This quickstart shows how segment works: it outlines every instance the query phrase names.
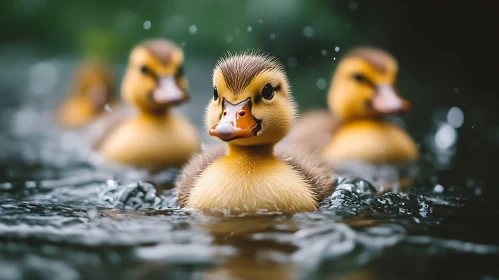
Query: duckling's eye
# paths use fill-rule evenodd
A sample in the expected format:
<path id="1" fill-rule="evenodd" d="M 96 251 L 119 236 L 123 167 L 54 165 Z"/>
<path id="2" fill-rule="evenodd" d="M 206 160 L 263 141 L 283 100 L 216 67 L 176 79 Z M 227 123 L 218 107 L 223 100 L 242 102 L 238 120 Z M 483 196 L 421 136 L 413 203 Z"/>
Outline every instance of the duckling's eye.
<path id="1" fill-rule="evenodd" d="M 146 65 L 142 65 L 140 68 L 140 72 L 141 71 L 143 75 L 148 76 L 156 80 L 158 80 L 158 76 L 147 66 Z"/>
<path id="2" fill-rule="evenodd" d="M 144 66 L 141 66 L 140 70 L 144 75 L 151 74 L 152 74 L 152 72 L 146 65 L 142 65 Z"/>
<path id="3" fill-rule="evenodd" d="M 268 84 L 266 84 L 262 91 L 262 97 L 265 99 L 269 100 L 273 98 L 274 96 L 274 89 L 270 83 Z"/>
<path id="4" fill-rule="evenodd" d="M 368 79 L 362 74 L 358 73 L 355 73 L 353 76 L 354 80 L 355 80 L 360 83 L 368 83 Z"/>
<path id="5" fill-rule="evenodd" d="M 216 101 L 217 100 L 219 96 L 218 95 L 218 91 L 216 87 L 214 87 L 214 91 L 213 96 L 214 101 Z"/>

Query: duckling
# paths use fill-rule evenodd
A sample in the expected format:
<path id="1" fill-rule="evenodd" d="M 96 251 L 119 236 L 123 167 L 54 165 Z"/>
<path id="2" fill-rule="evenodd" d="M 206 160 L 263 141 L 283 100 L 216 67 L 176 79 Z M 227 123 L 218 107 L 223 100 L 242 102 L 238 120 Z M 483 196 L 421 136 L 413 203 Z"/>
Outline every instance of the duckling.
<path id="1" fill-rule="evenodd" d="M 187 86 L 187 80 L 183 72 L 183 64 L 184 56 L 182 50 L 168 40 L 162 39 L 152 39 L 140 43 L 132 50 L 127 68 L 121 88 L 122 96 L 125 101 L 136 108 L 136 113 L 129 110 L 121 110 L 120 114 L 111 115 L 107 116 L 94 125 L 90 138 L 92 146 L 100 152 L 104 159 L 112 162 L 144 168 L 155 169 L 179 166 L 186 162 L 191 155 L 198 150 L 200 144 L 196 128 L 187 120 L 181 116 L 170 111 L 171 107 L 186 102 L 189 97 Z"/>
<path id="2" fill-rule="evenodd" d="M 280 140 L 285 137 L 292 125 L 296 114 L 296 107 L 282 66 L 275 58 L 255 53 L 244 53 L 235 55 L 229 55 L 218 61 L 213 73 L 213 97 L 207 107 L 206 122 L 210 135 L 225 141 L 228 145 L 221 145 L 206 149 L 203 153 L 196 155 L 184 168 L 177 182 L 178 204 L 183 207 L 205 210 L 216 209 L 228 210 L 232 213 L 255 213 L 261 209 L 272 212 L 290 213 L 317 210 L 318 203 L 332 193 L 333 184 L 327 164 L 292 145 L 275 147 Z"/>
<path id="3" fill-rule="evenodd" d="M 95 61 L 86 61 L 81 64 L 75 72 L 71 86 L 67 97 L 59 106 L 57 113 L 57 117 L 59 124 L 65 128 L 78 128 L 86 125 L 104 112 L 106 104 L 112 104 L 115 100 L 114 94 L 115 90 L 115 81 L 114 74 L 111 68 L 103 62 Z"/>
<path id="4" fill-rule="evenodd" d="M 399 127 L 387 121 L 383 117 L 389 114 L 407 112 L 410 107 L 409 102 L 400 97 L 395 89 L 395 85 L 398 65 L 394 57 L 381 50 L 369 48 L 359 48 L 350 52 L 340 63 L 334 75 L 328 96 L 328 105 L 333 117 L 327 113 L 318 111 L 308 113 L 303 116 L 289 137 L 290 142 L 309 143 L 312 152 L 320 153 L 323 157 L 334 165 L 339 165 L 349 162 L 363 162 L 373 164 L 407 165 L 415 161 L 419 155 L 416 145 L 409 135 Z"/>

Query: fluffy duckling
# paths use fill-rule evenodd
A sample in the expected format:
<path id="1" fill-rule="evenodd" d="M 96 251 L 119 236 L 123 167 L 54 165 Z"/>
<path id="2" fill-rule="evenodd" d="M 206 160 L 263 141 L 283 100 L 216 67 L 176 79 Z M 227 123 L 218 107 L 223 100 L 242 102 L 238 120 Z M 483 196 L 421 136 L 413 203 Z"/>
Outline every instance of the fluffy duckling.
<path id="1" fill-rule="evenodd" d="M 114 102 L 115 84 L 114 72 L 108 66 L 101 62 L 95 61 L 88 61 L 81 64 L 75 73 L 67 98 L 59 105 L 57 118 L 59 123 L 66 128 L 76 128 L 81 127 L 89 123 L 103 112 L 106 104 L 110 104 Z"/>
<path id="2" fill-rule="evenodd" d="M 90 137 L 94 148 L 98 149 L 105 159 L 114 162 L 144 168 L 155 169 L 178 166 L 186 162 L 191 155 L 198 150 L 200 144 L 197 131 L 191 123 L 182 117 L 169 111 L 171 107 L 182 103 L 188 100 L 187 80 L 184 76 L 183 69 L 183 51 L 172 43 L 163 39 L 156 39 L 142 42 L 132 50 L 121 90 L 123 99 L 138 110 L 132 113 L 122 109 L 120 113 L 108 115 L 93 126 L 93 133 Z"/>
<path id="3" fill-rule="evenodd" d="M 321 154 L 334 165 L 340 165 L 347 162 L 364 162 L 374 164 L 386 164 L 403 165 L 411 163 L 418 158 L 419 152 L 414 142 L 406 132 L 397 126 L 383 119 L 385 115 L 409 111 L 410 104 L 399 96 L 395 89 L 395 85 L 398 65 L 394 57 L 384 51 L 368 48 L 359 48 L 350 52 L 340 63 L 334 75 L 328 96 L 328 104 L 333 117 L 329 113 L 319 112 L 312 112 L 304 115 L 295 128 L 289 138 L 291 142 L 308 143 L 312 150 Z"/>
<path id="4" fill-rule="evenodd" d="M 207 108 L 206 119 L 209 134 L 224 141 L 229 144 L 209 149 L 196 156 L 185 166 L 177 183 L 179 206 L 203 210 L 218 209 L 229 210 L 233 213 L 254 213 L 261 209 L 286 213 L 316 210 L 319 202 L 332 192 L 332 183 L 331 176 L 326 164 L 294 147 L 274 147 L 289 131 L 295 118 L 296 110 L 295 104 L 289 90 L 287 79 L 282 67 L 274 58 L 257 54 L 230 55 L 220 60 L 214 70 L 213 77 L 214 92 L 213 97 Z"/>

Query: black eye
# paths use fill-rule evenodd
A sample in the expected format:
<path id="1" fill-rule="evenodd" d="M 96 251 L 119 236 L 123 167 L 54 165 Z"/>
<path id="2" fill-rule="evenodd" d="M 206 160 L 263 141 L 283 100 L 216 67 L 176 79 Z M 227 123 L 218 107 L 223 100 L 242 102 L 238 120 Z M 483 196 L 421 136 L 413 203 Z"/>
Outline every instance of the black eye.
<path id="1" fill-rule="evenodd" d="M 217 100 L 219 96 L 218 95 L 218 91 L 216 87 L 214 87 L 213 99 L 216 101 Z"/>
<path id="2" fill-rule="evenodd" d="M 274 96 L 274 89 L 271 84 L 266 84 L 262 91 L 262 97 L 268 100 L 272 99 Z"/>
<path id="3" fill-rule="evenodd" d="M 365 76 L 359 73 L 355 73 L 354 75 L 353 73 L 353 79 L 359 83 L 364 84 L 373 85 L 373 83 Z"/>
<path id="4" fill-rule="evenodd" d="M 152 78 L 157 80 L 158 78 L 156 74 L 147 66 L 146 65 L 142 65 L 140 68 L 140 70 L 143 74 L 144 75 L 152 77 Z"/>
<path id="5" fill-rule="evenodd" d="M 359 73 L 355 73 L 353 76 L 353 77 L 357 82 L 362 83 L 367 83 L 368 81 L 368 80 L 364 75 Z"/>
<path id="6" fill-rule="evenodd" d="M 175 78 L 176 76 L 177 78 L 183 76 L 184 74 L 184 66 L 182 65 L 179 67 L 178 68 L 175 74 Z"/>
<path id="7" fill-rule="evenodd" d="M 150 69 L 145 65 L 143 65 L 142 67 L 141 65 L 140 71 L 144 74 L 148 74 L 152 73 Z"/>

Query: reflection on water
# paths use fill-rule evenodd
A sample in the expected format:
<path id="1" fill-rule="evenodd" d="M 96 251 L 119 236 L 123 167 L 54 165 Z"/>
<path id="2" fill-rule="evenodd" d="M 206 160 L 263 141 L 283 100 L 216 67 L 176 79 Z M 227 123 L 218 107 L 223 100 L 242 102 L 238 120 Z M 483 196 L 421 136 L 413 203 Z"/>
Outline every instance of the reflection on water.
<path id="1" fill-rule="evenodd" d="M 375 279 L 426 278 L 430 275 L 451 276 L 469 279 L 483 279 L 498 275 L 499 247 L 496 242 L 499 231 L 492 225 L 499 219 L 499 208 L 481 195 L 480 185 L 471 179 L 457 187 L 441 183 L 431 170 L 439 164 L 427 157 L 413 169 L 401 170 L 385 167 L 356 166 L 352 167 L 371 182 L 351 177 L 336 176 L 338 187 L 331 197 L 324 201 L 317 213 L 301 213 L 290 216 L 270 215 L 255 217 L 227 217 L 205 216 L 195 211 L 178 209 L 175 205 L 175 192 L 171 189 L 177 170 L 169 170 L 153 176 L 145 171 L 103 164 L 85 145 L 83 131 L 63 131 L 53 126 L 49 109 L 54 99 L 40 102 L 47 92 L 59 88 L 66 78 L 63 64 L 44 62 L 32 66 L 27 90 L 29 95 L 18 109 L 3 110 L 0 159 L 0 261 L 1 279 L 287 279 Z M 432 158 L 453 150 L 458 135 L 456 131 L 464 116 L 458 107 L 447 109 L 443 117 L 435 120 L 437 129 L 428 136 Z M 187 105 L 191 109 L 204 107 L 206 99 L 201 97 L 203 86 L 193 84 L 193 102 Z M 394 187 L 393 183 L 402 175 L 409 177 L 418 176 L 411 183 L 414 187 L 405 192 L 399 192 L 402 186 Z M 211 65 L 185 68 L 198 73 L 210 73 Z M 56 83 L 48 88 L 33 86 L 43 79 Z M 191 119 L 201 119 L 202 110 L 192 110 Z M 164 181 L 160 189 L 147 182 Z M 315 30 L 307 30 L 312 37 Z M 393 190 L 387 191 L 385 183 Z"/>

